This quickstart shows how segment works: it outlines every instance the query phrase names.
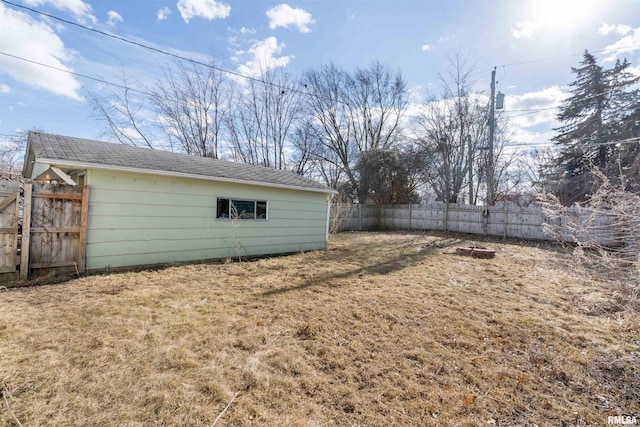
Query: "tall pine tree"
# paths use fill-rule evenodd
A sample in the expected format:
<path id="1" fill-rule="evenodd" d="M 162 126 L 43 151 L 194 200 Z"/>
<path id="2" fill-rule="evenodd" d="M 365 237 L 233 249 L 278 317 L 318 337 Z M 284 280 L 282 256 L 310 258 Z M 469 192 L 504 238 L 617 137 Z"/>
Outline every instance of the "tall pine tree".
<path id="1" fill-rule="evenodd" d="M 555 188 L 561 200 L 567 205 L 587 199 L 592 183 L 590 168 L 594 165 L 609 176 L 616 170 L 620 170 L 621 156 L 629 148 L 616 145 L 615 141 L 631 137 L 638 131 L 637 123 L 639 90 L 634 88 L 640 79 L 629 72 L 630 63 L 626 60 L 616 62 L 612 69 L 605 69 L 599 65 L 593 55 L 586 50 L 579 67 L 571 69 L 577 78 L 569 84 L 571 94 L 563 103 L 556 118 L 563 124 L 554 130 L 559 133 L 552 140 L 560 146 L 559 153 L 551 168 L 553 172 L 549 174 L 559 180 Z M 624 155 L 626 163 L 633 162 L 637 150 Z"/>

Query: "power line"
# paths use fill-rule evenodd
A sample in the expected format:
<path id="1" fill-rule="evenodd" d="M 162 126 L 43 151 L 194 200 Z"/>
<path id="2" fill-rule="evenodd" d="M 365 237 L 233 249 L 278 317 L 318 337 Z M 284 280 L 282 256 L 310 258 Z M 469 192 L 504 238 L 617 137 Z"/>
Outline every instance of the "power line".
<path id="1" fill-rule="evenodd" d="M 166 50 L 155 47 L 123 37 L 83 25 L 69 20 L 22 5 L 6 0 L 0 0 L 4 3 L 62 22 L 89 31 L 108 37 L 158 53 L 189 62 L 198 65 L 213 69 L 217 71 L 260 83 L 266 84 L 271 86 L 305 95 L 313 96 L 315 95 L 295 88 L 288 87 L 254 77 L 245 75 L 241 73 L 223 68 L 170 52 Z"/>
<path id="2" fill-rule="evenodd" d="M 55 66 L 30 59 L 11 54 L 6 52 L 0 51 L 0 55 L 2 55 L 27 62 L 36 65 L 44 67 L 94 81 L 110 86 L 117 87 L 129 91 L 138 93 L 156 98 L 160 98 L 169 101 L 176 101 L 177 99 L 170 98 L 146 91 L 138 89 L 125 85 L 105 80 L 106 79 L 91 76 Z M 420 119 L 424 117 L 420 116 L 416 116 L 403 114 L 402 117 L 408 119 Z M 323 98 L 319 95 L 298 91 L 299 94 L 316 97 L 317 99 Z M 347 102 L 340 100 L 327 98 L 328 100 L 349 106 Z M 227 113 L 228 116 L 238 118 L 237 116 Z M 274 86 L 280 88 L 284 86 Z"/>
<path id="3" fill-rule="evenodd" d="M 311 93 L 254 77 L 206 63 L 139 42 L 130 39 L 93 28 L 47 13 L 22 5 L 6 0 L 0 0 L 4 3 L 22 9 L 89 31 L 111 38 L 145 49 L 198 65 L 213 69 L 217 71 L 278 88 L 281 90 L 286 90 L 303 95 L 321 98 L 318 94 Z M 0 52 L 3 55 L 80 77 L 105 84 L 110 86 L 117 87 L 147 95 L 153 95 L 148 92 L 80 73 L 14 55 L 4 52 Z M 574 57 L 582 55 L 582 53 L 543 58 L 526 61 L 502 64 L 503 69 L 507 67 Z M 538 113 L 539 112 L 557 109 L 559 106 L 545 108 L 524 110 L 517 110 L 505 111 L 507 118 L 515 118 Z M 408 119 L 420 119 L 420 116 L 403 115 Z M 473 76 L 478 75 L 485 72 L 485 69 L 471 74 Z M 526 112 L 524 114 L 512 115 L 507 114 L 520 111 Z M 337 100 L 330 100 L 347 105 L 345 101 Z M 599 96 L 603 94 L 597 94 L 592 97 Z M 599 53 L 605 49 L 594 52 Z"/>
<path id="4" fill-rule="evenodd" d="M 600 143 L 594 143 L 588 144 L 593 147 L 612 145 L 625 144 L 636 143 L 640 143 L 640 137 L 634 137 L 625 139 L 609 141 Z M 546 146 L 559 146 L 560 144 L 556 142 L 542 142 L 538 143 L 523 143 L 505 144 L 501 147 L 513 147 L 534 148 Z M 588 140 L 582 139 L 578 139 L 577 142 L 588 142 Z"/>
<path id="5" fill-rule="evenodd" d="M 509 67 L 513 66 L 526 65 L 534 63 L 545 62 L 554 60 L 563 59 L 581 56 L 585 53 L 583 52 L 579 53 L 565 55 L 550 57 L 536 59 L 518 62 L 510 63 L 499 65 L 499 67 Z M 629 46 L 624 46 L 627 48 L 640 48 L 640 44 L 636 44 Z M 604 52 L 608 49 L 603 49 L 599 50 L 593 51 L 591 52 L 595 54 Z"/>
<path id="6" fill-rule="evenodd" d="M 555 107 L 550 107 L 537 109 L 525 110 L 516 110 L 506 111 L 505 109 L 504 113 L 506 118 L 514 118 L 521 117 L 534 114 L 544 111 L 554 110 L 559 108 L 559 106 L 553 106 Z M 527 111 L 526 113 L 513 115 L 509 115 L 509 113 L 515 112 L 519 112 L 520 111 Z"/>
<path id="7" fill-rule="evenodd" d="M 54 66 L 18 56 L 1 51 L 0 50 L 0 55 L 2 55 L 34 64 L 48 68 L 74 75 L 83 78 L 124 89 L 144 94 L 151 96 L 152 94 L 148 92 L 126 86 L 121 84 L 110 82 L 100 78 L 94 77 L 79 73 L 66 69 Z"/>
<path id="8" fill-rule="evenodd" d="M 111 82 L 101 78 L 91 76 L 40 62 L 26 58 L 0 51 L 0 55 L 2 55 L 44 67 L 101 83 L 109 86 L 116 87 L 129 91 L 134 92 L 149 96 L 158 97 L 158 95 L 150 92 L 138 89 L 118 83 Z M 535 109 L 509 110 L 505 110 L 501 116 L 510 119 L 536 114 L 543 111 L 555 110 L 561 106 L 550 107 Z M 407 119 L 415 119 L 420 120 L 424 116 L 414 115 L 402 115 Z M 600 93 L 584 99 L 591 99 L 602 95 L 606 93 Z M 159 97 L 168 101 L 176 101 L 175 99 L 164 97 Z M 302 92 L 302 94 L 310 96 L 319 96 L 308 93 Z M 227 113 L 228 116 L 238 118 L 234 114 Z M 523 112 L 523 114 L 509 114 L 515 112 Z M 334 100 L 339 103 L 342 101 Z"/>
<path id="9" fill-rule="evenodd" d="M 350 107 L 349 103 L 343 100 L 327 98 L 314 93 L 309 92 L 254 77 L 206 63 L 139 42 L 92 28 L 66 19 L 6 0 L 0 0 L 4 3 L 74 26 L 89 31 L 158 53 L 162 54 L 208 68 L 224 73 L 274 87 L 282 91 L 288 91 L 302 95 L 327 100 Z M 2 54 L 60 71 L 65 72 L 81 77 L 129 90 L 138 92 L 149 95 L 149 93 L 124 86 L 119 84 L 107 82 L 101 79 L 74 72 L 20 57 L 5 53 Z M 409 118 L 414 118 L 418 119 L 419 117 L 403 116 Z"/>
<path id="10" fill-rule="evenodd" d="M 542 58 L 524 61 L 504 64 L 498 66 L 503 68 L 512 66 L 525 65 L 535 63 L 544 62 L 561 59 L 563 59 L 580 56 L 582 53 L 577 54 L 572 54 L 559 56 Z M 595 53 L 599 53 L 597 50 Z"/>
<path id="11" fill-rule="evenodd" d="M 557 106 L 534 109 L 506 110 L 504 112 L 507 118 L 512 118 L 524 116 L 537 113 L 538 112 L 551 110 L 560 108 L 562 106 L 557 104 Z M 590 100 L 598 97 L 603 95 L 607 95 L 612 96 L 615 89 L 613 87 L 609 93 L 605 92 L 598 93 L 582 99 L 583 100 Z M 513 115 L 506 115 L 513 112 L 526 112 L 525 114 Z M 562 101 L 563 103 L 566 99 Z M 634 106 L 630 108 L 635 108 Z"/>

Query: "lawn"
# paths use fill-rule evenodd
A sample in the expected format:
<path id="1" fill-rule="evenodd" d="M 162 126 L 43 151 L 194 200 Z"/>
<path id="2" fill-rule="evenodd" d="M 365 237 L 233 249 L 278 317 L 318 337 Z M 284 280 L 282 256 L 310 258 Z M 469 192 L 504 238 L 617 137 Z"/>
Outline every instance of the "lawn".
<path id="1" fill-rule="evenodd" d="M 170 267 L 166 269 L 85 277 L 58 284 L 0 291 L 0 380 L 4 381 L 0 413 L 0 425 L 36 425 L 213 426 L 274 426 L 425 426 L 606 425 L 608 415 L 640 415 L 640 337 L 634 312 L 622 311 L 609 284 L 581 277 L 568 263 L 570 258 L 552 245 L 495 241 L 477 242 L 467 236 L 395 233 L 344 233 L 333 237 L 328 250 L 250 261 Z M 476 259 L 454 254 L 456 246 L 480 243 L 497 250 L 495 259 Z"/>

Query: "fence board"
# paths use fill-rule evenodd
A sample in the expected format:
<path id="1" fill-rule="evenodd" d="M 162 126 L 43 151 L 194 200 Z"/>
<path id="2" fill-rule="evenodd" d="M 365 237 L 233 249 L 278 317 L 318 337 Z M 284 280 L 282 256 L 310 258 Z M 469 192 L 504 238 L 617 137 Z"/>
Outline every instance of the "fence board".
<path id="1" fill-rule="evenodd" d="M 32 210 L 31 196 L 32 194 L 32 184 L 28 183 L 24 185 L 23 195 L 24 199 L 23 206 L 23 218 L 22 237 L 21 258 L 20 279 L 24 280 L 28 279 L 29 269 L 30 241 L 31 221 L 30 221 Z"/>
<path id="2" fill-rule="evenodd" d="M 17 279 L 17 260 L 18 242 L 19 220 L 19 206 L 20 190 L 19 183 L 10 181 L 0 181 L 0 283 Z"/>

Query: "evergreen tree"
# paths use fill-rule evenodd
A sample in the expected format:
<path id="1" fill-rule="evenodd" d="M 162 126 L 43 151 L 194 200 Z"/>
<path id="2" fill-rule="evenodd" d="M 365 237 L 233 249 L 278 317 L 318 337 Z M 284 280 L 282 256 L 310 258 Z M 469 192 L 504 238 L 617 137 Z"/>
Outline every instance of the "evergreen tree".
<path id="1" fill-rule="evenodd" d="M 579 67 L 571 69 L 577 78 L 569 84 L 571 94 L 563 103 L 556 118 L 563 124 L 554 130 L 559 134 L 552 139 L 560 146 L 559 154 L 551 166 L 548 176 L 555 177 L 559 180 L 556 191 L 565 204 L 582 201 L 588 198 L 592 181 L 589 167 L 594 165 L 608 176 L 621 168 L 621 155 L 625 152 L 625 163 L 634 162 L 630 155 L 635 156 L 636 150 L 629 152 L 628 147 L 617 146 L 615 142 L 630 137 L 638 131 L 637 120 L 638 89 L 634 89 L 640 78 L 632 75 L 628 69 L 631 65 L 627 60 L 617 61 L 613 68 L 605 69 L 599 65 L 593 55 L 586 50 Z"/>
<path id="2" fill-rule="evenodd" d="M 417 192 L 418 179 L 421 171 L 424 167 L 418 154 L 409 149 L 403 150 L 383 150 L 375 149 L 362 154 L 357 165 L 357 170 L 360 180 L 360 187 L 358 194 L 367 194 L 367 200 L 371 200 L 379 205 L 392 204 L 403 204 L 418 203 L 420 198 Z"/>

